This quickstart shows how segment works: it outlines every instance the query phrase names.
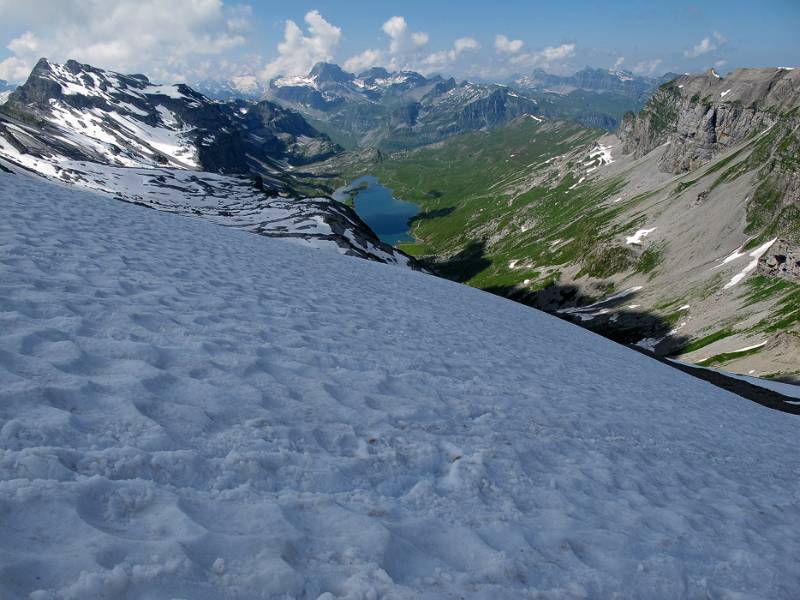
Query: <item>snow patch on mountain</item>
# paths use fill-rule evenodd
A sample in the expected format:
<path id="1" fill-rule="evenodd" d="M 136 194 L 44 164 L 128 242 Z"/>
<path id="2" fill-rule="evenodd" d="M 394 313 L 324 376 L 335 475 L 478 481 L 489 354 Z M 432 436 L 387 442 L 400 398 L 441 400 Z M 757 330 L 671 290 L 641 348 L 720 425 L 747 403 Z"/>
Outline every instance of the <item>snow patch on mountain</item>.
<path id="1" fill-rule="evenodd" d="M 722 289 L 728 289 L 736 285 L 757 268 L 760 259 L 778 239 L 775 238 L 763 244 L 749 253 L 752 260 L 738 273 L 732 277 L 730 281 Z M 736 258 L 743 255 L 739 254 Z M 727 258 L 724 262 L 728 262 Z"/>

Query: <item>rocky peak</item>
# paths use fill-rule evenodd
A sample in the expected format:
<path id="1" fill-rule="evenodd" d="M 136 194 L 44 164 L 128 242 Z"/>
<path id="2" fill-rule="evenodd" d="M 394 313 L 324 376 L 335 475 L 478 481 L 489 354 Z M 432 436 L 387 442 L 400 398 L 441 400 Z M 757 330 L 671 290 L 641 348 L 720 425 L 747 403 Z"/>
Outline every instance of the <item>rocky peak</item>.
<path id="1" fill-rule="evenodd" d="M 364 71 L 358 75 L 358 79 L 386 79 L 390 77 L 391 73 L 383 67 L 373 67 Z"/>
<path id="2" fill-rule="evenodd" d="M 775 124 L 780 118 L 797 118 L 793 114 L 800 106 L 800 70 L 781 68 L 761 68 L 757 69 L 738 69 L 724 78 L 711 69 L 700 75 L 684 75 L 659 87 L 637 117 L 627 115 L 618 131 L 623 142 L 623 152 L 640 157 L 667 142 L 672 142 L 661 158 L 660 167 L 663 171 L 677 173 L 689 171 L 705 163 L 719 153 Z"/>
<path id="3" fill-rule="evenodd" d="M 318 83 L 325 83 L 329 82 L 338 83 L 344 83 L 354 80 L 354 75 L 345 71 L 336 64 L 323 62 L 319 62 L 313 67 L 309 73 L 309 77 Z"/>

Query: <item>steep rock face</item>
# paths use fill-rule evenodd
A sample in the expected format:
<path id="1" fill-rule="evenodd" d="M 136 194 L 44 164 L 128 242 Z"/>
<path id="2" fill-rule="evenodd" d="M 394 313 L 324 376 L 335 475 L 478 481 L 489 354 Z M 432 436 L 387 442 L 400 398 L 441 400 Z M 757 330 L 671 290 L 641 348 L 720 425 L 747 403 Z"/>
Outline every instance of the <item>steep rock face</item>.
<path id="1" fill-rule="evenodd" d="M 622 123 L 619 133 L 623 143 L 623 153 L 641 157 L 663 144 L 670 143 L 663 155 L 659 165 L 662 171 L 676 174 L 693 170 L 721 152 L 775 125 L 780 117 L 797 118 L 796 111 L 800 105 L 800 71 L 789 69 L 739 69 L 723 79 L 713 69 L 700 76 L 683 76 L 660 87 L 637 117 L 628 114 Z"/>

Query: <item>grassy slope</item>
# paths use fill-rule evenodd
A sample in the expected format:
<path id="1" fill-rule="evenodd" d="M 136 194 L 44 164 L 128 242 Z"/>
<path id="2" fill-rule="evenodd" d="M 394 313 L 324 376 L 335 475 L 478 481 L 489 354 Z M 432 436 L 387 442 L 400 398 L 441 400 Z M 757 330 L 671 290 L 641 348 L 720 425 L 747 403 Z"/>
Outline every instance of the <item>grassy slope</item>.
<path id="1" fill-rule="evenodd" d="M 657 194 L 665 203 L 688 187 L 711 189 L 775 162 L 784 167 L 796 145 L 796 131 L 780 123 L 769 136 L 759 136 L 739 151 L 699 169 L 676 186 L 649 191 L 615 204 L 609 201 L 625 183 L 623 179 L 602 178 L 577 184 L 568 172 L 586 160 L 585 146 L 600 136 L 600 132 L 568 123 L 540 123 L 525 118 L 495 130 L 462 135 L 432 146 L 391 155 L 380 162 L 352 163 L 340 171 L 343 181 L 364 173 L 374 174 L 401 198 L 418 203 L 423 211 L 411 229 L 419 243 L 401 246 L 409 254 L 426 257 L 441 275 L 482 288 L 508 292 L 513 288 L 533 292 L 561 279 L 563 269 L 571 269 L 561 282 L 566 284 L 583 274 L 600 281 L 616 273 L 641 273 L 651 277 L 659 272 L 664 248 L 655 245 L 639 253 L 619 242 L 622 233 L 635 230 L 646 218 L 637 206 Z M 770 283 L 766 278 L 751 277 L 748 287 L 752 299 L 743 305 L 766 301 L 762 318 L 746 330 L 754 335 L 796 329 L 800 320 L 799 285 Z M 758 241 L 777 232 L 774 207 L 757 193 L 747 208 L 751 233 Z M 743 332 L 734 318 L 699 331 L 685 342 L 684 354 Z M 686 299 L 678 298 L 669 306 L 649 307 L 668 323 L 678 322 L 682 314 L 674 309 Z M 715 280 L 706 284 L 710 291 L 698 294 L 704 299 L 723 284 Z M 757 178 L 755 186 L 764 185 L 765 178 Z"/>
<path id="2" fill-rule="evenodd" d="M 539 287 L 557 275 L 557 267 L 593 254 L 599 241 L 609 236 L 602 229 L 623 206 L 608 208 L 599 204 L 615 192 L 622 182 L 605 182 L 601 185 L 586 184 L 569 189 L 575 183 L 569 174 L 561 180 L 558 170 L 548 164 L 548 160 L 571 152 L 592 142 L 601 132 L 566 123 L 540 124 L 531 119 L 524 119 L 493 131 L 466 134 L 434 146 L 396 155 L 372 167 L 372 172 L 401 197 L 419 204 L 423 214 L 413 223 L 412 232 L 420 243 L 402 247 L 415 255 L 432 255 L 439 258 L 438 268 L 446 275 L 483 288 L 520 284 L 526 280 L 537 280 Z M 531 267 L 509 268 L 509 261 L 522 261 Z M 540 181 L 531 188 L 528 181 L 537 175 Z"/>

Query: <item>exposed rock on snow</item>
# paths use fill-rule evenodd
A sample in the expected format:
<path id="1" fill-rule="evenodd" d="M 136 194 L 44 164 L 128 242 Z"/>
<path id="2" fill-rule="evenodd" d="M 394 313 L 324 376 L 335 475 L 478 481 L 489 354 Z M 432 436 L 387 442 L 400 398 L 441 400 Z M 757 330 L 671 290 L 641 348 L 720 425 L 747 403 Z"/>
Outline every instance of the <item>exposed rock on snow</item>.
<path id="1" fill-rule="evenodd" d="M 64 66 L 40 60 L 27 82 L 15 91 L 0 116 L 0 167 L 21 172 L 31 171 L 49 178 L 162 210 L 206 218 L 220 224 L 238 227 L 263 235 L 293 238 L 373 260 L 410 266 L 416 263 L 390 246 L 382 243 L 350 208 L 327 198 L 303 198 L 294 192 L 286 172 L 289 165 L 327 157 L 337 148 L 327 137 L 317 132 L 298 114 L 269 103 L 215 103 L 184 85 L 172 86 L 151 84 L 143 75 L 124 75 L 69 61 Z"/>

